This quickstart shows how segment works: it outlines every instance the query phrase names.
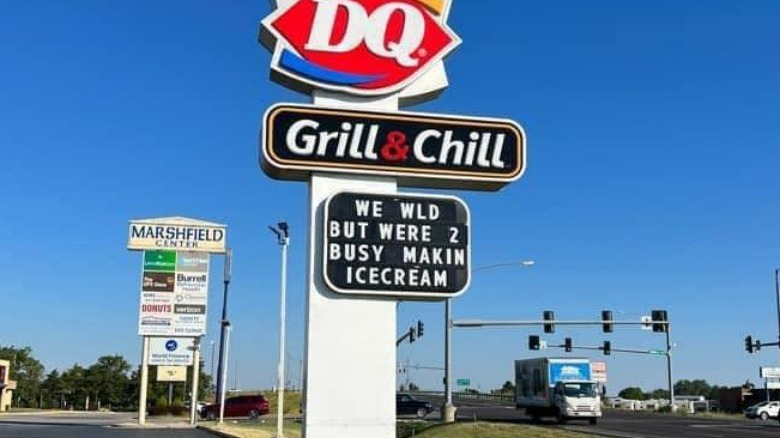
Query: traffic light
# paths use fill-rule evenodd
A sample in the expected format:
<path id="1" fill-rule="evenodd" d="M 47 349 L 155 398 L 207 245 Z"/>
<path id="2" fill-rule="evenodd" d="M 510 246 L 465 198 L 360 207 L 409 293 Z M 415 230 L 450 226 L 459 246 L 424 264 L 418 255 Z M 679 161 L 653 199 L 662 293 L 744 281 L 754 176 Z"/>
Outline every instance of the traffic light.
<path id="1" fill-rule="evenodd" d="M 603 354 L 606 355 L 610 355 L 611 353 L 611 342 L 609 341 L 604 341 L 603 348 Z"/>
<path id="2" fill-rule="evenodd" d="M 572 350 L 572 339 L 568 337 L 564 339 L 564 348 L 566 352 L 571 352 Z"/>
<path id="3" fill-rule="evenodd" d="M 418 320 L 417 325 L 417 337 L 422 337 L 424 333 L 424 323 L 420 320 Z"/>
<path id="4" fill-rule="evenodd" d="M 608 310 L 602 310 L 601 315 L 603 331 L 605 333 L 609 333 L 613 332 L 612 316 L 612 312 Z"/>
<path id="5" fill-rule="evenodd" d="M 756 340 L 754 344 L 754 350 L 756 351 L 760 351 L 762 345 L 760 340 Z"/>
<path id="6" fill-rule="evenodd" d="M 411 343 L 415 342 L 416 338 L 416 335 L 414 327 L 410 327 L 409 330 L 409 342 Z"/>
<path id="7" fill-rule="evenodd" d="M 528 342 L 528 346 L 529 350 L 540 350 L 540 337 L 537 335 L 529 335 Z"/>
<path id="8" fill-rule="evenodd" d="M 653 322 L 652 327 L 653 332 L 667 332 L 667 326 L 666 321 L 667 322 L 667 310 L 651 310 L 651 318 Z M 663 322 L 665 323 L 658 323 L 656 322 Z"/>
<path id="9" fill-rule="evenodd" d="M 554 312 L 550 310 L 544 310 L 543 313 L 543 318 L 545 322 L 543 326 L 544 326 L 544 333 L 554 333 L 555 329 L 553 321 L 554 321 Z"/>
<path id="10" fill-rule="evenodd" d="M 753 345 L 752 336 L 748 335 L 749 336 L 746 336 L 744 340 L 745 344 L 745 348 L 747 352 L 751 354 L 754 352 L 753 349 Z"/>

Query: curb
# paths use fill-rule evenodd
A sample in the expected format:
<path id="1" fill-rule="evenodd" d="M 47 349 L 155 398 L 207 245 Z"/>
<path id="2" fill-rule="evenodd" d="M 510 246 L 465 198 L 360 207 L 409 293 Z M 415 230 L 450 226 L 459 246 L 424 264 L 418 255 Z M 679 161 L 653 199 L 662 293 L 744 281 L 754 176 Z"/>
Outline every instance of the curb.
<path id="1" fill-rule="evenodd" d="M 195 429 L 196 427 L 188 423 L 184 424 L 153 424 L 148 423 L 143 425 L 140 425 L 136 423 L 119 423 L 110 425 L 111 428 L 124 429 L 147 430 L 162 430 L 185 429 Z"/>
<path id="2" fill-rule="evenodd" d="M 230 434 L 225 432 L 214 430 L 208 427 L 197 425 L 196 428 L 197 429 L 201 430 L 216 436 L 223 438 L 239 438 L 238 436 Z"/>

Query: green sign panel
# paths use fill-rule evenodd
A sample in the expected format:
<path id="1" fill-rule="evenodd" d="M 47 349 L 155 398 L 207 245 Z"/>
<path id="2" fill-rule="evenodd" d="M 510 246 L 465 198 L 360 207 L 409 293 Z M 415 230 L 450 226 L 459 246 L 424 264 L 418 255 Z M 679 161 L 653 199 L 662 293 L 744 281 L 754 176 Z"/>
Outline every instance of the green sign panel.
<path id="1" fill-rule="evenodd" d="M 144 271 L 163 272 L 175 272 L 176 268 L 176 252 L 174 251 L 158 250 L 160 251 L 144 251 L 144 264 L 143 269 Z"/>
<path id="2" fill-rule="evenodd" d="M 457 383 L 458 386 L 470 386 L 470 379 L 457 379 L 456 383 Z"/>

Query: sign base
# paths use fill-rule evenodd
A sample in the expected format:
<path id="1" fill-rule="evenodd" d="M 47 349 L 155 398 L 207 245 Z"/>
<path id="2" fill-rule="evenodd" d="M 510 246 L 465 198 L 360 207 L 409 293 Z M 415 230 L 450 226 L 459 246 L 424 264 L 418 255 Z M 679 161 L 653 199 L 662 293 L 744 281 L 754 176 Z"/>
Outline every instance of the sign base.
<path id="1" fill-rule="evenodd" d="M 305 365 L 303 438 L 394 438 L 396 434 L 395 382 L 396 372 L 396 300 L 388 299 L 345 297 L 330 291 L 324 282 L 322 272 L 322 232 L 324 201 L 336 192 L 348 190 L 390 194 L 397 192 L 394 179 L 361 177 L 357 179 L 344 176 L 313 174 L 310 186 L 310 219 L 307 318 L 305 346 Z"/>

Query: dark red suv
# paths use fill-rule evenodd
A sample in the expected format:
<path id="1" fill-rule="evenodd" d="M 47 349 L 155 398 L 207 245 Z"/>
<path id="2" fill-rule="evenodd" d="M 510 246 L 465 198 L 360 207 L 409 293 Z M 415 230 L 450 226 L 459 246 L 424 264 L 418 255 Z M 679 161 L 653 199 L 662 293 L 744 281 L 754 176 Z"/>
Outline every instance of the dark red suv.
<path id="1" fill-rule="evenodd" d="M 250 396 L 238 396 L 225 399 L 224 417 L 247 417 L 251 419 L 255 419 L 262 415 L 269 413 L 269 404 L 266 398 L 261 395 L 252 395 Z M 204 407 L 200 413 L 201 417 L 209 420 L 213 420 L 219 417 L 220 404 L 212 404 Z"/>

